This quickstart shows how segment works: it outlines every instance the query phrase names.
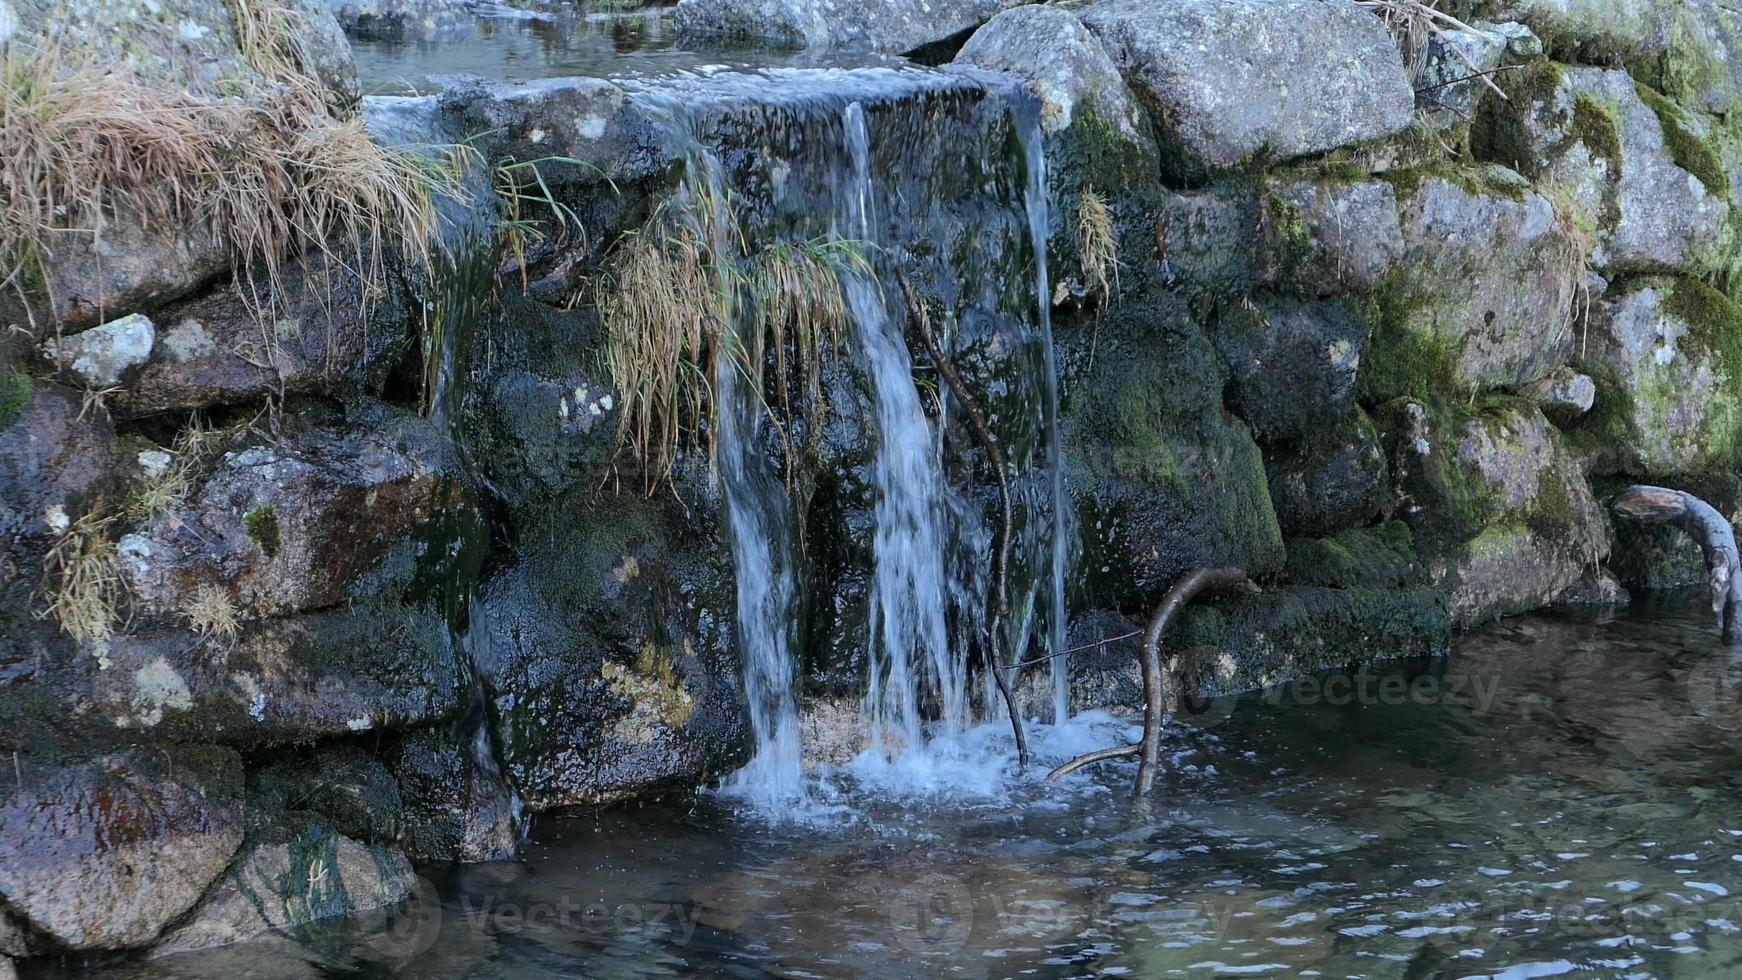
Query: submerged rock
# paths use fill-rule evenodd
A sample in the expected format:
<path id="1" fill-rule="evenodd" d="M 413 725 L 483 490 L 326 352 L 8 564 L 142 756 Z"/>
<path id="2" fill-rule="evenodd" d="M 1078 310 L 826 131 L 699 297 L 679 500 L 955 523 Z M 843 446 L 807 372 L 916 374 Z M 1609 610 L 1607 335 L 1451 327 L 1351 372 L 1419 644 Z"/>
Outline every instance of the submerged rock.
<path id="1" fill-rule="evenodd" d="M 328 918 L 394 905 L 412 896 L 418 882 L 411 864 L 397 848 L 385 845 L 369 846 L 339 833 L 321 820 L 294 816 L 279 824 L 251 833 L 248 842 L 224 876 L 220 878 L 186 920 L 165 934 L 156 951 L 160 956 L 233 944 L 271 932 L 282 933 Z"/>
<path id="2" fill-rule="evenodd" d="M 675 13 L 675 25 L 681 34 L 696 37 L 716 36 L 759 39 L 780 44 L 822 50 L 906 53 L 969 31 L 1018 0 L 952 0 L 938 3 L 925 0 L 863 0 L 849 5 L 826 0 L 679 0 Z"/>
<path id="3" fill-rule="evenodd" d="M 0 780 L 0 900 L 55 944 L 71 950 L 130 949 L 150 944 L 165 926 L 185 913 L 226 866 L 242 840 L 241 762 L 233 751 L 195 748 L 133 749 L 69 765 L 31 758 L 19 780 Z"/>
<path id="4" fill-rule="evenodd" d="M 1178 180 L 1202 181 L 1215 172 L 1324 152 L 1401 132 L 1410 125 L 1415 95 L 1397 50 L 1378 18 L 1350 3 L 1313 0 L 1189 0 L 1161 5 L 1143 0 L 1107 0 L 1082 10 L 1083 22 L 1100 37 L 1149 112 L 1159 131 L 1165 169 Z"/>

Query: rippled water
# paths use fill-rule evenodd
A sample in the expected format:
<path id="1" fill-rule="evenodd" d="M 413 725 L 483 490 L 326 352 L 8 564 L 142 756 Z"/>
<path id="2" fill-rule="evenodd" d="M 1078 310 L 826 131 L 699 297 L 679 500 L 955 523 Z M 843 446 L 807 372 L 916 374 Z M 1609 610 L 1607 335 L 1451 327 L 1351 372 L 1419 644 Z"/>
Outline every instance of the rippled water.
<path id="1" fill-rule="evenodd" d="M 835 810 L 808 826 L 737 814 L 711 798 L 542 820 L 524 862 L 435 872 L 422 902 L 393 923 L 331 925 L 306 938 L 128 967 L 126 976 L 375 976 L 397 967 L 416 977 L 886 975 L 1036 976 L 1265 974 L 1386 977 L 1552 975 L 1576 970 L 1635 976 L 1733 975 L 1742 961 L 1742 747 L 1737 744 L 1742 668 L 1698 609 L 1670 604 L 1605 618 L 1525 617 L 1464 637 L 1454 656 L 1241 700 L 1219 725 L 1170 735 L 1171 764 L 1146 807 L 1127 799 L 1132 767 L 1118 765 L 1056 785 L 1014 770 L 998 728 L 971 731 L 926 779 L 929 799 L 899 798 L 915 774 L 876 770 L 834 772 Z M 1037 752 L 1051 761 L 1136 728 L 1094 715 L 1066 731 L 1037 729 Z"/>

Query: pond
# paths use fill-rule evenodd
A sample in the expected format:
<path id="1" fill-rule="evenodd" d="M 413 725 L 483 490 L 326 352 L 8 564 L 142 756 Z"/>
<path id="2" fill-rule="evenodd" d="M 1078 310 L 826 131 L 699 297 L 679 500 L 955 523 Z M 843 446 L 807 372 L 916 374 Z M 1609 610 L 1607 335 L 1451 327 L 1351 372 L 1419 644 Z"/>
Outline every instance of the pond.
<path id="1" fill-rule="evenodd" d="M 1739 798 L 1742 663 L 1719 644 L 1708 613 L 1677 600 L 1612 613 L 1540 615 L 1507 620 L 1462 637 L 1450 658 L 1352 671 L 1209 707 L 1197 729 L 1171 728 L 1165 777 L 1143 805 L 1128 799 L 1133 766 L 1115 764 L 1056 783 L 1043 782 L 1046 764 L 1136 732 L 1132 725 L 1097 712 L 1034 734 L 1041 759 L 1018 773 L 1004 732 L 990 725 L 935 749 L 926 770 L 829 772 L 805 812 L 747 813 L 717 795 L 540 820 L 522 862 L 426 871 L 418 902 L 392 919 L 330 924 L 299 937 L 103 970 L 111 977 L 330 976 L 523 977 L 954 975 L 1059 977 L 1132 975 L 1543 976 L 1580 971 L 1643 976 L 1732 975 L 1742 963 L 1742 802 Z"/>

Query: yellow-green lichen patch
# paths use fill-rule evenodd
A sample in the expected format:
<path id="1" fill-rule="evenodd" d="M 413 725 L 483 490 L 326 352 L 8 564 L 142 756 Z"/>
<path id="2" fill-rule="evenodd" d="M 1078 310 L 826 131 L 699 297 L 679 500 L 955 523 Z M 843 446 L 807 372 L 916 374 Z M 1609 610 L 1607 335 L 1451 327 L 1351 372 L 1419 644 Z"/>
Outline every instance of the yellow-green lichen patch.
<path id="1" fill-rule="evenodd" d="M 6 431 L 20 418 L 33 393 L 33 382 L 29 375 L 20 372 L 8 370 L 0 373 L 0 432 Z"/>
<path id="2" fill-rule="evenodd" d="M 641 745 L 649 744 L 662 732 L 678 732 L 689 722 L 695 711 L 694 699 L 687 690 L 668 653 L 650 643 L 644 644 L 635 667 L 631 668 L 608 660 L 601 671 L 612 693 L 629 701 L 631 706 L 628 712 L 617 719 L 612 731 L 615 737 L 628 744 Z M 685 651 L 690 651 L 686 640 Z"/>
<path id="3" fill-rule="evenodd" d="M 266 505 L 249 512 L 244 519 L 244 526 L 251 540 L 269 558 L 277 558 L 281 545 L 281 530 L 275 508 Z"/>

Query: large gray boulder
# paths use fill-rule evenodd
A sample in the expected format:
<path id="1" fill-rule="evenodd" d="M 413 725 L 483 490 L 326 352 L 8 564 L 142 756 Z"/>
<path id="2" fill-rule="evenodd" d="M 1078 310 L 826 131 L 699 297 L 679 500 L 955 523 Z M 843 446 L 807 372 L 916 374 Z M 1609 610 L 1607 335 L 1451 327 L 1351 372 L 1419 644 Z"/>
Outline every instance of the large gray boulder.
<path id="1" fill-rule="evenodd" d="M 202 748 L 163 749 L 135 749 L 72 764 L 29 758 L 16 779 L 0 780 L 0 899 L 34 930 L 69 950 L 119 950 L 149 945 L 164 927 L 185 913 L 226 866 L 242 841 L 241 763 L 234 751 Z"/>
<path id="2" fill-rule="evenodd" d="M 1390 183 L 1379 180 L 1345 181 L 1283 174 L 1266 179 L 1259 204 L 1259 222 L 1264 234 L 1264 248 L 1255 277 L 1259 283 L 1307 297 L 1325 297 L 1368 291 L 1378 286 L 1404 256 L 1406 245 L 1400 225 L 1396 192 Z"/>
<path id="3" fill-rule="evenodd" d="M 1203 180 L 1216 171 L 1315 154 L 1397 133 L 1410 126 L 1415 96 L 1397 48 L 1377 17 L 1343 0 L 1188 0 L 1164 4 L 1140 0 L 1110 0 L 1083 10 L 1083 22 L 1100 37 L 1153 118 L 1160 135 L 1164 167 L 1179 180 Z"/>
<path id="4" fill-rule="evenodd" d="M 1518 169 L 1542 189 L 1563 199 L 1563 207 L 1591 239 L 1588 264 L 1604 276 L 1711 266 L 1717 259 L 1727 208 L 1728 182 L 1713 152 L 1703 146 L 1699 125 L 1622 71 L 1591 68 L 1565 68 L 1544 62 L 1507 80 L 1510 100 L 1486 99 L 1472 137 L 1477 155 Z"/>
<path id="5" fill-rule="evenodd" d="M 1585 274 L 1571 229 L 1548 199 L 1523 186 L 1517 175 L 1498 167 L 1422 179 L 1399 194 L 1405 254 L 1376 295 L 1380 323 L 1368 348 L 1363 380 L 1364 394 L 1375 402 L 1400 395 L 1516 386 L 1538 379 L 1566 361 L 1572 351 L 1574 299 Z"/>
<path id="6" fill-rule="evenodd" d="M 1395 479 L 1404 496 L 1401 512 L 1428 562 L 1432 581 L 1447 590 L 1450 614 L 1457 625 L 1468 626 L 1497 614 L 1527 611 L 1553 602 L 1610 552 L 1609 524 L 1586 479 L 1579 461 L 1535 405 L 1520 399 L 1498 399 L 1472 410 L 1462 406 L 1444 407 L 1404 400 L 1388 405 L 1383 427 L 1390 441 Z"/>
<path id="7" fill-rule="evenodd" d="M 1575 434 L 1579 446 L 1593 455 L 1602 470 L 1662 479 L 1691 474 L 1713 474 L 1731 469 L 1742 447 L 1742 363 L 1737 338 L 1742 335 L 1742 313 L 1728 298 L 1700 281 L 1685 278 L 1651 277 L 1634 281 L 1594 306 L 1590 320 L 1590 341 L 1582 366 L 1597 380 L 1596 406 Z"/>
<path id="8" fill-rule="evenodd" d="M 713 36 L 756 39 L 817 50 L 848 50 L 905 53 L 968 31 L 1019 0 L 866 0 L 844 4 L 831 0 L 680 0 L 675 13 L 677 31 L 694 38 Z"/>

